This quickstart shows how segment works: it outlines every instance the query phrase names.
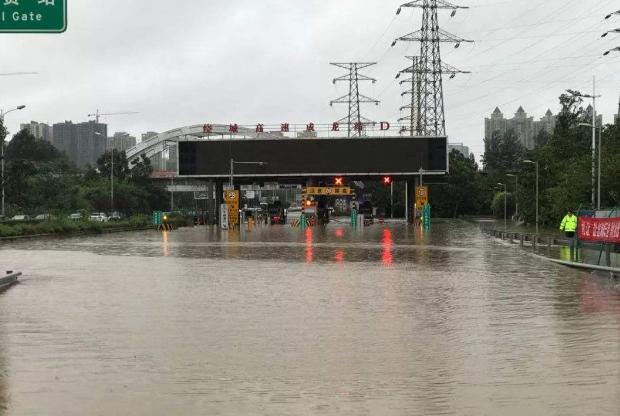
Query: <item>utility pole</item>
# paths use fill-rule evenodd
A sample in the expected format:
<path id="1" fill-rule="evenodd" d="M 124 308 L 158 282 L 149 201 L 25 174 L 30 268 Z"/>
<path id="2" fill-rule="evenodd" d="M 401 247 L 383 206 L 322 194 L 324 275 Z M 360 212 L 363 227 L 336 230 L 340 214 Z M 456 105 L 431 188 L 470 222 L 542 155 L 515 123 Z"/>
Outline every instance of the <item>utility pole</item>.
<path id="1" fill-rule="evenodd" d="M 344 81 L 349 83 L 349 93 L 330 102 L 330 107 L 334 104 L 348 104 L 348 115 L 338 121 L 338 123 L 346 122 L 347 126 L 347 137 L 358 136 L 362 136 L 364 125 L 373 123 L 372 121 L 362 116 L 360 110 L 360 104 L 369 103 L 379 104 L 378 100 L 360 94 L 359 89 L 359 82 L 364 81 L 370 81 L 376 84 L 376 79 L 367 76 L 359 73 L 360 70 L 377 64 L 376 62 L 370 63 L 358 63 L 331 63 L 329 64 L 347 70 L 348 74 L 334 79 L 333 84 Z"/>
<path id="2" fill-rule="evenodd" d="M 419 135 L 436 136 L 446 136 L 443 91 L 443 73 L 450 73 L 452 78 L 458 73 L 464 72 L 441 63 L 440 43 L 445 42 L 455 43 L 455 49 L 465 42 L 474 42 L 453 35 L 439 28 L 437 9 L 443 9 L 452 10 L 453 17 L 458 9 L 467 9 L 468 7 L 457 6 L 443 0 L 415 0 L 398 7 L 397 16 L 405 8 L 421 8 L 423 13 L 421 30 L 416 31 L 401 37 L 393 41 L 392 46 L 395 46 L 398 41 L 416 41 L 421 43 L 418 72 L 420 77 L 420 90 L 416 93 L 420 96 L 414 100 L 414 104 L 419 99 L 419 116 L 420 122 L 418 129 Z"/>
<path id="3" fill-rule="evenodd" d="M 592 106 L 592 140 L 591 151 L 592 155 L 591 166 L 591 204 L 594 209 L 596 206 L 596 179 L 597 181 L 596 172 L 596 123 L 597 119 L 596 108 L 596 99 L 601 97 L 601 95 L 596 95 L 596 84 L 595 77 L 593 77 L 593 95 L 579 93 L 581 92 L 568 89 L 567 92 L 575 97 L 587 98 L 591 98 L 593 103 Z"/>
<path id="4" fill-rule="evenodd" d="M 591 174 L 592 188 L 592 206 L 595 207 L 595 192 L 596 172 L 595 168 L 596 162 L 596 126 L 597 122 L 596 103 L 596 80 L 594 75 L 593 78 L 593 100 L 592 123 L 592 170 Z M 597 208 L 600 209 L 600 206 Z"/>
<path id="5" fill-rule="evenodd" d="M 16 107 L 7 111 L 0 109 L 0 154 L 1 174 L 0 178 L 1 192 L 1 214 L 4 219 L 6 214 L 5 207 L 5 161 L 4 162 L 5 154 L 5 142 L 7 131 L 5 124 L 5 117 L 8 113 L 21 110 L 25 108 L 25 105 L 20 105 Z"/>
<path id="6" fill-rule="evenodd" d="M 115 148 L 113 139 L 110 144 L 111 144 L 110 154 L 111 160 L 110 185 L 110 215 L 114 214 L 114 152 Z M 98 108 L 95 113 L 87 115 L 90 117 L 95 117 L 96 124 L 100 124 L 100 118 L 103 117 L 121 115 L 140 114 L 137 112 L 129 112 L 107 113 L 100 113 Z M 108 136 L 95 131 L 95 135 L 101 136 L 106 142 L 106 147 L 107 149 Z"/>

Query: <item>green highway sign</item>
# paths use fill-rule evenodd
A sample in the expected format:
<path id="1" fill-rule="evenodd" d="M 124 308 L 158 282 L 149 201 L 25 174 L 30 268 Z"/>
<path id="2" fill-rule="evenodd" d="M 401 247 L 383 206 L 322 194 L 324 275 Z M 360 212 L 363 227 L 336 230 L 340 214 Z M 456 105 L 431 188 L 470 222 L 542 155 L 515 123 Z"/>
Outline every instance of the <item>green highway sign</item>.
<path id="1" fill-rule="evenodd" d="M 0 0 L 0 33 L 61 33 L 65 31 L 67 27 L 67 0 Z"/>
<path id="2" fill-rule="evenodd" d="M 159 226 L 162 225 L 163 213 L 162 211 L 154 211 L 152 217 L 152 221 L 153 225 Z"/>

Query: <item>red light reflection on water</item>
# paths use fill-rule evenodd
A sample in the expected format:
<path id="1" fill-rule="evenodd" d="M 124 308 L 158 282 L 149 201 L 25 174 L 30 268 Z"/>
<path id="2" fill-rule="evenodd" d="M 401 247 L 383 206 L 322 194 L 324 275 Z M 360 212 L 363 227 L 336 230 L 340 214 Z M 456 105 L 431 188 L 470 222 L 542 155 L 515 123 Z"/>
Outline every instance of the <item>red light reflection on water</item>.
<path id="1" fill-rule="evenodd" d="M 340 238 L 344 237 L 345 231 L 344 233 L 344 229 L 340 228 L 339 228 L 335 230 L 335 233 L 336 237 Z"/>
<path id="2" fill-rule="evenodd" d="M 336 262 L 341 263 L 344 261 L 344 251 L 342 250 L 337 250 L 334 258 Z"/>
<path id="3" fill-rule="evenodd" d="M 393 262 L 393 244 L 392 231 L 387 228 L 383 230 L 383 237 L 382 242 L 383 248 L 382 263 L 385 265 L 391 265 Z"/>
<path id="4" fill-rule="evenodd" d="M 306 257 L 306 263 L 312 263 L 313 261 L 313 241 L 312 230 L 311 228 L 307 228 L 305 232 L 305 237 L 306 247 L 305 251 Z"/>
<path id="5" fill-rule="evenodd" d="M 580 286 L 580 297 L 582 309 L 585 313 L 611 313 L 620 315 L 620 294 L 619 294 L 611 289 L 605 288 L 597 281 L 592 278 L 588 278 L 581 281 Z"/>

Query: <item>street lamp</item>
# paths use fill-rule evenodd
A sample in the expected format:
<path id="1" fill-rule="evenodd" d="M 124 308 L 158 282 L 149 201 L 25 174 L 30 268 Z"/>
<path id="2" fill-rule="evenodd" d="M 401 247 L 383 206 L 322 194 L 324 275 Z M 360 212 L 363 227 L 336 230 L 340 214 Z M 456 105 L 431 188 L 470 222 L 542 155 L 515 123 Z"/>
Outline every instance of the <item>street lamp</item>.
<path id="1" fill-rule="evenodd" d="M 234 166 L 235 164 L 246 165 L 253 165 L 264 166 L 268 164 L 267 162 L 258 161 L 254 162 L 249 162 L 235 161 L 235 160 L 231 158 L 230 161 L 230 181 L 229 181 L 231 190 L 232 189 L 234 189 Z"/>
<path id="2" fill-rule="evenodd" d="M 6 128 L 4 125 L 4 121 L 6 114 L 15 111 L 21 110 L 25 108 L 25 105 L 20 105 L 16 107 L 5 112 L 4 110 L 0 110 L 0 121 L 2 128 L 0 140 L 0 154 L 1 174 L 0 178 L 1 186 L 1 212 L 3 218 L 5 215 L 5 172 L 4 152 L 6 133 Z"/>
<path id="3" fill-rule="evenodd" d="M 597 184 L 597 210 L 601 210 L 601 164 L 602 142 L 602 124 L 599 128 L 598 155 L 598 161 Z M 588 123 L 579 123 L 578 126 L 592 127 L 592 124 Z"/>
<path id="4" fill-rule="evenodd" d="M 593 208 L 595 204 L 595 192 L 596 170 L 596 114 L 596 98 L 602 97 L 600 95 L 596 95 L 596 86 L 595 79 L 593 76 L 593 95 L 586 94 L 582 94 L 572 90 L 567 90 L 567 92 L 575 97 L 587 98 L 591 98 L 593 102 L 592 121 L 592 168 L 591 179 L 592 183 L 591 190 L 591 200 Z"/>
<path id="5" fill-rule="evenodd" d="M 603 55 L 606 56 L 610 54 L 612 52 L 616 52 L 620 51 L 620 47 L 616 47 L 606 51 Z"/>
<path id="6" fill-rule="evenodd" d="M 506 174 L 507 177 L 514 177 L 515 179 L 515 219 L 518 220 L 518 201 L 517 197 L 518 187 L 518 175 L 516 174 Z"/>
<path id="7" fill-rule="evenodd" d="M 620 33 L 620 29 L 614 29 L 609 31 L 608 31 L 602 34 L 601 37 L 602 38 L 606 37 L 609 33 Z"/>
<path id="8" fill-rule="evenodd" d="M 507 185 L 503 183 L 499 183 L 496 185 L 503 186 L 504 188 L 504 228 L 506 231 L 507 225 Z"/>
<path id="9" fill-rule="evenodd" d="M 526 160 L 522 162 L 529 164 L 534 164 L 536 168 L 536 222 L 536 233 L 538 236 L 539 230 L 539 165 L 538 161 Z"/>
<path id="10" fill-rule="evenodd" d="M 112 215 L 114 210 L 114 145 L 112 141 L 110 148 L 111 160 L 110 183 L 110 215 Z M 107 141 L 107 136 L 106 138 L 102 133 L 98 132 L 94 132 L 94 134 L 98 136 L 105 137 L 106 141 Z M 107 143 L 106 146 L 107 148 Z"/>
<path id="11" fill-rule="evenodd" d="M 613 12 L 605 16 L 605 19 L 608 19 L 615 15 L 620 15 L 620 10 Z"/>

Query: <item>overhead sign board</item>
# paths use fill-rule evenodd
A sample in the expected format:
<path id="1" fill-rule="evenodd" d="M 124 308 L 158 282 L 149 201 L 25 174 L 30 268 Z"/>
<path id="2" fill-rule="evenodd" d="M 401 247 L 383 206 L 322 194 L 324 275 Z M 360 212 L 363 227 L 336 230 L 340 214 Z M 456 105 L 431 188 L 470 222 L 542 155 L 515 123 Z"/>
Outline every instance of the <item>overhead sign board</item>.
<path id="1" fill-rule="evenodd" d="M 63 33 L 67 28 L 67 0 L 0 0 L 0 33 Z"/>
<path id="2" fill-rule="evenodd" d="M 425 137 L 413 138 L 393 137 L 367 138 L 323 138 L 315 140 L 305 139 L 258 139 L 238 140 L 230 139 L 183 141 L 179 143 L 179 159 L 178 172 L 180 177 L 226 178 L 230 177 L 230 160 L 262 161 L 263 165 L 253 164 L 235 166 L 235 179 L 237 183 L 257 182 L 263 179 L 267 182 L 282 177 L 347 176 L 370 177 L 401 176 L 399 175 L 418 176 L 421 168 L 425 175 L 444 175 L 447 171 L 447 141 L 445 137 Z"/>

